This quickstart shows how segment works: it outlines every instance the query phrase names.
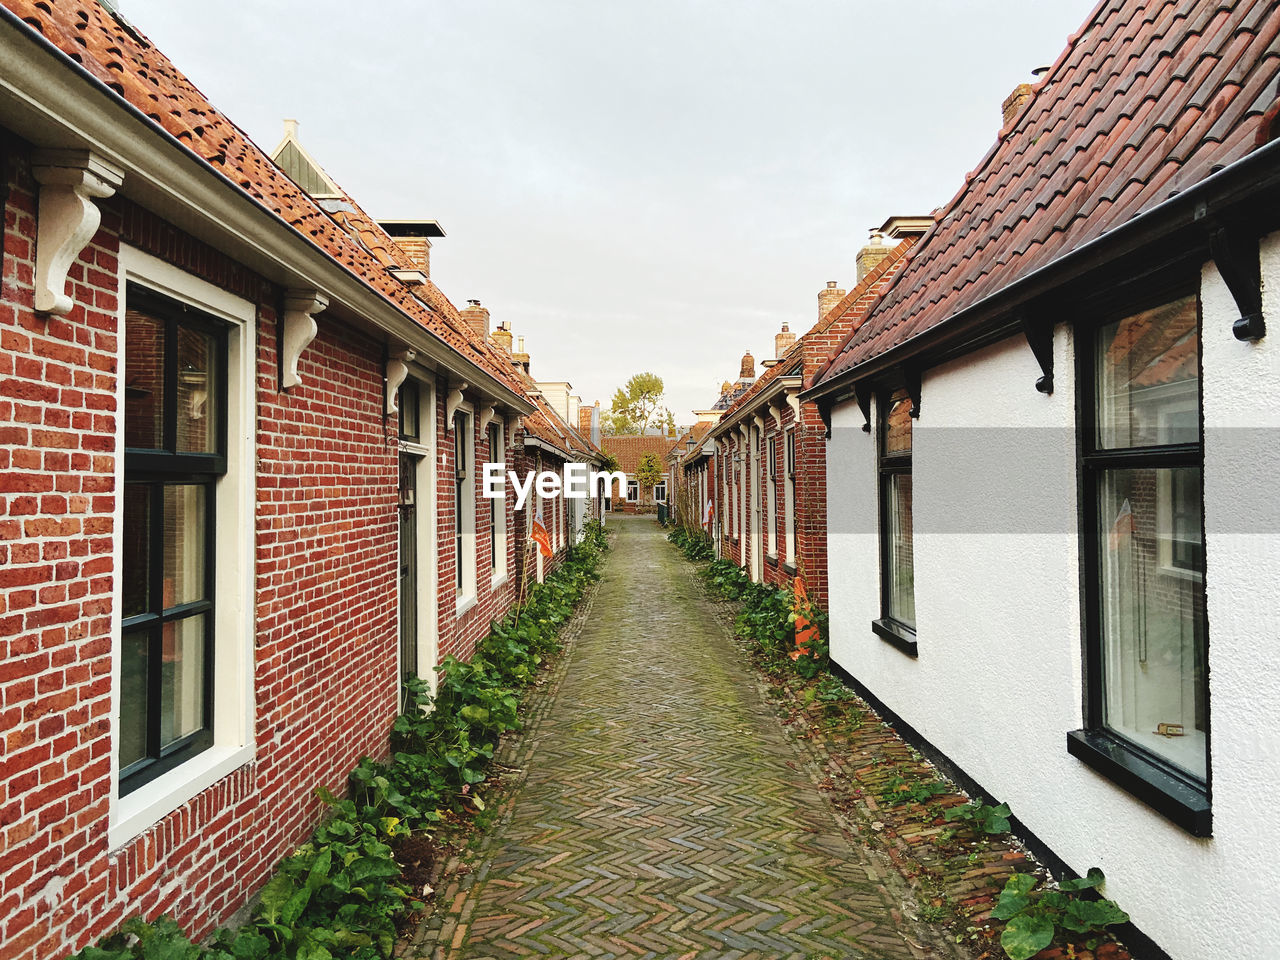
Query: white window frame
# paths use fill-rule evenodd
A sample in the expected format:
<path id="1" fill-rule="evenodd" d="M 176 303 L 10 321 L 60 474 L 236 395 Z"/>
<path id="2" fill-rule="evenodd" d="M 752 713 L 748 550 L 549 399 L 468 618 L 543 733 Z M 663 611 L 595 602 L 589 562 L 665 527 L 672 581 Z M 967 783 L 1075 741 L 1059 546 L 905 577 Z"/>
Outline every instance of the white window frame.
<path id="1" fill-rule="evenodd" d="M 763 513 L 767 531 L 767 555 L 776 561 L 778 554 L 778 542 L 776 516 L 778 434 L 776 430 L 766 438 L 767 478 L 767 497 Z"/>
<path id="2" fill-rule="evenodd" d="M 631 503 L 638 503 L 639 499 L 639 485 L 638 480 L 627 480 L 626 502 Z"/>
<path id="3" fill-rule="evenodd" d="M 419 442 L 400 440 L 400 450 L 417 456 L 415 483 L 419 501 L 415 514 L 417 523 L 415 532 L 417 571 L 417 653 L 418 675 L 428 686 L 433 696 L 436 690 L 439 647 L 438 630 L 438 572 L 436 480 L 434 451 L 437 447 L 435 410 L 436 396 L 434 377 L 424 373 L 420 376 L 409 375 L 416 385 L 418 394 Z M 398 661 L 396 676 L 397 690 L 402 671 Z"/>
<path id="4" fill-rule="evenodd" d="M 255 757 L 254 720 L 256 707 L 253 680 L 254 638 L 256 369 L 256 308 L 252 303 L 124 243 L 119 252 L 117 370 L 125 370 L 126 284 L 134 282 L 227 322 L 227 472 L 216 484 L 215 576 L 213 710 L 213 746 L 121 798 L 118 757 L 122 634 L 120 617 L 113 615 L 111 670 L 111 786 L 108 821 L 108 848 L 117 849 Z M 116 490 L 124 490 L 123 376 L 118 377 L 115 472 Z M 119 576 L 113 578 L 113 608 L 122 609 L 122 584 Z M 116 536 L 113 543 L 114 570 L 122 569 L 122 539 Z M 123 526 L 123 496 L 117 496 L 114 517 L 117 531 Z"/>
<path id="5" fill-rule="evenodd" d="M 461 515 L 454 517 L 455 530 L 458 534 L 458 548 L 454 563 L 460 565 L 461 583 L 457 582 L 457 571 L 455 571 L 456 611 L 458 615 L 477 601 L 476 555 L 476 504 L 478 493 L 476 462 L 476 422 L 474 405 L 463 401 L 455 410 L 453 422 L 449 424 L 450 438 L 455 450 L 457 442 L 456 432 L 459 415 L 465 417 L 468 433 L 465 450 L 467 457 L 465 480 L 470 491 L 470 496 L 454 497 L 461 509 Z M 455 474 L 451 479 L 457 484 L 456 471 L 459 464 L 455 463 Z"/>
<path id="6" fill-rule="evenodd" d="M 493 521 L 490 532 L 494 553 L 494 561 L 491 579 L 491 587 L 500 586 L 508 577 L 507 560 L 508 540 L 506 511 L 508 500 L 503 497 L 489 500 L 493 511 Z M 488 425 L 490 429 L 496 430 L 498 449 L 489 451 L 490 462 L 505 462 L 506 436 L 505 422 L 500 418 L 494 420 Z"/>
<path id="7" fill-rule="evenodd" d="M 652 497 L 655 502 L 665 503 L 666 499 L 667 482 L 665 479 L 657 482 L 654 486 L 652 493 Z M 661 490 L 661 495 L 658 494 Z"/>

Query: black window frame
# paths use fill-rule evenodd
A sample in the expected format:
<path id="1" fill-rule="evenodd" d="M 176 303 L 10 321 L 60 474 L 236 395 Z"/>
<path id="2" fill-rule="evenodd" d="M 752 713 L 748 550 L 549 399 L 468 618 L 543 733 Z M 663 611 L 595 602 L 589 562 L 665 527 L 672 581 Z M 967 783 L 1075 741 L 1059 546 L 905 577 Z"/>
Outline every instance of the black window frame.
<path id="1" fill-rule="evenodd" d="M 912 426 L 912 446 L 905 452 L 887 453 L 888 420 L 895 398 L 912 402 L 904 391 L 885 389 L 877 392 L 877 428 L 875 433 L 877 480 L 877 508 L 879 568 L 880 617 L 872 621 L 871 628 L 875 635 L 910 657 L 919 657 L 916 628 L 897 619 L 890 613 L 890 579 L 893 575 L 891 549 L 891 502 L 890 487 L 895 476 L 911 476 L 914 445 L 914 410 L 910 415 Z M 914 517 L 914 488 L 912 494 L 912 512 Z M 912 543 L 914 555 L 914 521 Z"/>
<path id="2" fill-rule="evenodd" d="M 420 386 L 416 380 L 409 378 L 404 381 L 400 387 L 397 405 L 398 419 L 398 436 L 400 440 L 416 443 L 420 442 L 421 428 Z M 413 415 L 412 433 L 406 428 L 406 412 L 411 410 Z"/>
<path id="3" fill-rule="evenodd" d="M 1206 575 L 1199 578 L 1204 644 L 1203 680 L 1206 692 L 1205 727 L 1206 776 L 1203 781 L 1105 725 L 1101 605 L 1102 581 L 1098 494 L 1101 478 L 1107 470 L 1197 467 L 1201 477 L 1201 541 L 1204 545 L 1203 307 L 1198 276 L 1163 281 L 1157 286 L 1099 310 L 1095 320 L 1075 324 L 1075 370 L 1077 389 L 1077 474 L 1081 592 L 1082 603 L 1083 727 L 1067 733 L 1068 752 L 1196 837 L 1212 836 L 1212 706 L 1209 696 L 1209 628 L 1207 616 Z M 1096 367 L 1097 333 L 1107 325 L 1187 297 L 1195 297 L 1198 335 L 1197 351 L 1200 434 L 1197 443 L 1119 448 L 1099 448 Z"/>
<path id="4" fill-rule="evenodd" d="M 120 617 L 121 657 L 126 636 L 146 631 L 148 648 L 145 756 L 117 770 L 118 796 L 124 797 L 213 746 L 215 649 L 217 484 L 227 474 L 227 447 L 229 324 L 191 306 L 131 280 L 125 288 L 125 311 L 138 310 L 164 322 L 163 393 L 161 408 L 161 449 L 124 447 L 124 486 L 147 487 L 151 492 L 148 507 L 148 599 L 146 612 Z M 166 487 L 199 486 L 205 489 L 204 586 L 203 599 L 164 607 L 164 492 Z M 163 650 L 165 625 L 197 617 L 204 617 L 204 661 L 202 667 L 203 716 L 201 729 L 162 746 Z M 178 366 L 177 355 L 179 326 L 194 330 L 214 338 L 216 358 L 210 401 L 216 417 L 214 452 L 178 452 L 177 447 Z M 118 758 L 120 743 L 114 744 Z"/>

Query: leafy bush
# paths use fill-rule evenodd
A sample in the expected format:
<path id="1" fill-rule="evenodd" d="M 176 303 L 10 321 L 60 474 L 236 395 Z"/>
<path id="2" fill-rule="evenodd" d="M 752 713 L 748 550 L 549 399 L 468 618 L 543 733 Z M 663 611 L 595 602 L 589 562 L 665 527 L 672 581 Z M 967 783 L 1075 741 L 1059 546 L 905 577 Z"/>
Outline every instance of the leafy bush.
<path id="1" fill-rule="evenodd" d="M 891 806 L 914 802 L 924 804 L 939 796 L 950 792 L 950 787 L 944 782 L 939 780 L 921 781 L 909 781 L 898 774 L 890 778 L 881 792 L 881 800 Z"/>
<path id="2" fill-rule="evenodd" d="M 264 888 L 249 921 L 237 931 L 219 930 L 208 947 L 193 944 L 173 920 L 165 916 L 151 924 L 134 917 L 100 943 L 77 954 L 77 960 L 386 960 L 393 952 L 396 917 L 410 904 L 410 892 L 398 882 L 402 873 L 391 846 L 396 838 L 438 823 L 446 810 L 484 809 L 473 787 L 483 781 L 500 734 L 518 729 L 518 690 L 532 681 L 545 655 L 559 647 L 558 630 L 568 620 L 595 574 L 608 539 L 599 521 L 589 521 L 582 542 L 568 549 L 564 561 L 540 584 L 532 585 L 526 603 L 495 622 L 469 662 L 447 656 L 440 666 L 435 698 L 420 679 L 405 685 L 405 709 L 392 726 L 390 761 L 384 764 L 365 757 L 349 777 L 349 799 L 339 800 L 321 786 L 316 792 L 332 811 L 306 844 L 279 864 L 278 872 Z"/>
<path id="3" fill-rule="evenodd" d="M 700 562 L 711 560 L 714 556 L 714 546 L 711 540 L 702 530 L 692 531 L 677 525 L 668 536 L 668 540 L 680 547 L 686 558 L 694 562 Z"/>
<path id="4" fill-rule="evenodd" d="M 1128 922 L 1129 916 L 1112 901 L 1103 899 L 1085 900 L 1071 895 L 1101 885 L 1105 879 L 1101 870 L 1094 866 L 1084 878 L 1059 882 L 1057 889 L 1046 889 L 1033 896 L 1038 880 L 1034 875 L 1016 873 L 1008 880 L 991 917 L 1007 921 L 1000 943 L 1010 960 L 1028 960 L 1050 945 L 1059 929 L 1080 935 L 1101 934 L 1108 926 Z"/>

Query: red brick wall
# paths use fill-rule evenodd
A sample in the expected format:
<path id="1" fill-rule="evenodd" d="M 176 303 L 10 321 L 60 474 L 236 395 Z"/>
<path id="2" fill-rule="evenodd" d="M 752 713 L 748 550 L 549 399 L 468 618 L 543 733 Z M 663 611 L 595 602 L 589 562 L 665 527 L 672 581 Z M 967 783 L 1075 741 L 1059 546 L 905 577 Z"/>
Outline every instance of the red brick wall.
<path id="1" fill-rule="evenodd" d="M 102 229 L 71 272 L 75 308 L 67 318 L 40 318 L 31 313 L 35 193 L 25 162 L 18 157 L 4 214 L 5 257 L 0 312 L 0 712 L 5 739 L 0 798 L 0 958 L 56 958 L 92 941 L 130 914 L 170 912 L 199 936 L 238 909 L 312 827 L 321 812 L 311 790 L 319 782 L 339 789 L 361 754 L 382 754 L 396 706 L 396 447 L 393 424 L 383 418 L 383 347 L 321 318 L 319 336 L 301 357 L 302 386 L 285 395 L 277 392 L 275 304 L 280 293 L 243 268 L 123 200 L 106 202 Z M 258 475 L 255 669 L 257 758 L 116 851 L 108 851 L 111 652 L 117 396 L 117 254 L 119 237 L 258 304 Z"/>
<path id="2" fill-rule="evenodd" d="M 507 511 L 508 548 L 507 553 L 508 576 L 496 589 L 492 587 L 493 570 L 490 559 L 491 528 L 489 522 L 488 501 L 481 496 L 482 464 L 490 459 L 487 436 L 480 430 L 480 413 L 488 404 L 473 402 L 474 411 L 470 419 L 474 460 L 472 467 L 475 494 L 476 568 L 476 602 L 459 616 L 457 606 L 457 560 L 455 552 L 456 445 L 451 423 L 446 422 L 446 402 L 450 389 L 447 378 L 441 377 L 436 380 L 436 435 L 441 454 L 436 502 L 439 540 L 438 596 L 439 658 L 449 655 L 468 660 L 474 652 L 477 643 L 487 635 L 491 622 L 504 616 L 516 599 L 516 578 L 509 573 L 515 570 L 515 548 L 518 540 L 513 519 L 513 499 L 509 497 L 500 502 Z M 511 451 L 511 437 L 504 439 Z M 505 434 L 513 433 L 508 424 Z"/>

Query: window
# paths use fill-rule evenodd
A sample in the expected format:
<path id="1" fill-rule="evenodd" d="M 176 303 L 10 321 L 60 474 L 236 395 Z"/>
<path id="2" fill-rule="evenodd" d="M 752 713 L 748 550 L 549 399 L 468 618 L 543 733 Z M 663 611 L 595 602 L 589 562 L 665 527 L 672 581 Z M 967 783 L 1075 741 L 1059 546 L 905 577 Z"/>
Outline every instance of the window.
<path id="1" fill-rule="evenodd" d="M 767 444 L 767 495 L 764 512 L 767 535 L 767 552 L 770 557 L 776 558 L 778 546 L 776 515 L 777 481 L 777 437 L 769 437 Z"/>
<path id="2" fill-rule="evenodd" d="M 414 442 L 420 441 L 419 385 L 415 380 L 406 380 L 399 389 L 398 406 L 399 439 Z"/>
<path id="3" fill-rule="evenodd" d="M 493 580 L 500 580 L 506 573 L 507 538 L 506 533 L 506 500 L 502 498 L 489 498 L 490 556 Z M 503 463 L 505 456 L 504 433 L 502 423 L 490 423 L 488 430 L 489 460 L 495 463 Z"/>
<path id="4" fill-rule="evenodd" d="M 638 482 L 634 480 L 628 480 L 627 484 L 626 501 L 635 504 L 638 500 L 639 489 Z"/>
<path id="5" fill-rule="evenodd" d="M 1072 736 L 1072 750 L 1198 834 L 1208 832 L 1208 739 L 1207 626 L 1204 602 L 1203 506 L 1201 492 L 1203 449 L 1200 413 L 1198 297 L 1192 294 L 1104 325 L 1080 339 L 1082 391 L 1082 494 L 1085 510 L 1087 729 Z"/>
<path id="6" fill-rule="evenodd" d="M 455 545 L 456 588 L 460 603 L 473 598 L 476 590 L 475 583 L 476 552 L 475 547 L 475 485 L 473 477 L 473 451 L 472 416 L 469 411 L 460 410 L 455 412 L 453 421 L 455 470 Z"/>
<path id="7" fill-rule="evenodd" d="M 666 499 L 666 481 L 660 481 L 653 487 L 653 498 L 655 502 L 665 503 Z"/>
<path id="8" fill-rule="evenodd" d="M 784 435 L 786 481 L 784 499 L 785 547 L 788 561 L 794 566 L 796 559 L 795 509 L 796 505 L 796 477 L 795 473 L 796 455 L 796 437 L 794 428 Z"/>
<path id="9" fill-rule="evenodd" d="M 216 484 L 227 473 L 226 438 L 227 329 L 223 323 L 144 288 L 130 284 L 126 292 L 124 400 L 125 465 L 122 536 L 121 661 L 118 753 L 120 797 L 213 745 L 213 677 L 215 578 Z"/>
<path id="10" fill-rule="evenodd" d="M 880 636 L 912 655 L 916 654 L 913 543 L 911 455 L 912 451 L 912 431 L 911 402 L 906 392 L 900 390 L 882 398 L 880 405 L 879 442 L 879 480 L 881 572 L 881 619 L 873 623 L 873 629 Z"/>

